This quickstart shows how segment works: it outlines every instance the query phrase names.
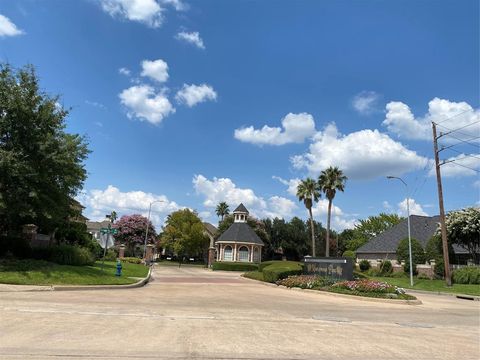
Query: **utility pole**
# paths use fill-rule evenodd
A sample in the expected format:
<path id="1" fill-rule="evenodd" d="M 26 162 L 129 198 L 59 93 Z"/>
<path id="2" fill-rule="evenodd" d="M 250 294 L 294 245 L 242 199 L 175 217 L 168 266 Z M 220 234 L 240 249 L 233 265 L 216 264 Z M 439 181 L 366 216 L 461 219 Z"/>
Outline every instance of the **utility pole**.
<path id="1" fill-rule="evenodd" d="M 432 121 L 433 138 L 434 152 L 436 171 L 437 182 L 438 192 L 439 206 L 441 229 L 442 243 L 444 262 L 446 283 L 448 287 L 452 285 L 450 268 L 449 255 L 447 237 L 446 227 L 445 222 L 445 216 L 442 185 L 441 178 L 439 157 L 438 142 L 437 144 L 438 139 L 441 135 L 437 137 L 436 124 Z"/>

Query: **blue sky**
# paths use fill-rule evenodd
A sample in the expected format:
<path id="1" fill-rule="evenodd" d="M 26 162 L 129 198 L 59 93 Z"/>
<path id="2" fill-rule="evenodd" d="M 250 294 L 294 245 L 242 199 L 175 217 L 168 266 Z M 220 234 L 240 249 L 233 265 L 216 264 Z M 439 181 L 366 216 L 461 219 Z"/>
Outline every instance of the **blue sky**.
<path id="1" fill-rule="evenodd" d="M 61 94 L 61 105 L 71 108 L 67 130 L 88 135 L 92 152 L 86 164 L 89 175 L 80 198 L 86 207 L 85 215 L 95 220 L 115 209 L 119 214 L 146 213 L 150 201 L 163 200 L 154 205 L 153 220 L 159 225 L 170 211 L 183 207 L 195 208 L 206 221 L 216 222 L 214 206 L 225 199 L 233 209 L 241 200 L 256 216 L 306 217 L 306 211 L 293 194 L 297 180 L 317 174 L 329 165 L 338 165 L 349 177 L 345 192 L 336 196 L 333 225 L 337 229 L 354 226 L 355 220 L 384 211 L 405 214 L 405 190 L 401 182 L 385 180 L 386 175 L 401 176 L 409 185 L 413 198 L 411 206 L 414 213 L 433 215 L 438 213 L 436 185 L 432 164 L 433 153 L 430 121 L 439 122 L 441 132 L 466 127 L 443 138 L 441 144 L 455 146 L 441 152 L 442 159 L 456 160 L 442 166 L 446 210 L 479 204 L 479 157 L 479 114 L 479 5 L 477 1 L 213 1 L 146 0 L 24 1 L 0 1 L 0 60 L 18 67 L 28 63 L 35 64 L 43 88 L 51 94 Z M 321 200 L 315 207 L 315 219 L 325 223 L 327 201 Z"/>

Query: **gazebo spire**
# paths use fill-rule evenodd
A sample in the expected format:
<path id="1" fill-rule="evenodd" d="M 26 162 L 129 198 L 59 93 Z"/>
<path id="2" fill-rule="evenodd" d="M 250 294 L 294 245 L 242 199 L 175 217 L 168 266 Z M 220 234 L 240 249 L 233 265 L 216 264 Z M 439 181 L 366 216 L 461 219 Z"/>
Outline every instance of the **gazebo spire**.
<path id="1" fill-rule="evenodd" d="M 249 213 L 245 206 L 241 203 L 233 212 L 234 218 L 234 222 L 237 223 L 246 223 L 247 221 L 248 215 Z"/>

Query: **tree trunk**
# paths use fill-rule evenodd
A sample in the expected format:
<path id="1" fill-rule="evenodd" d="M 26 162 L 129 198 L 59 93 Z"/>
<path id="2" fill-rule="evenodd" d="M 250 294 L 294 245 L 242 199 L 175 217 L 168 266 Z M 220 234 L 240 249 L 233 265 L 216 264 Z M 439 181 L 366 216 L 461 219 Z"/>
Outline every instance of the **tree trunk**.
<path id="1" fill-rule="evenodd" d="M 329 257 L 329 249 L 330 231 L 331 211 L 332 204 L 332 200 L 330 199 L 329 199 L 328 209 L 327 220 L 326 239 L 326 257 Z"/>
<path id="2" fill-rule="evenodd" d="M 315 257 L 316 255 L 315 239 L 314 224 L 312 212 L 311 208 L 307 209 L 309 210 L 310 219 L 311 227 L 312 245 L 312 256 Z"/>

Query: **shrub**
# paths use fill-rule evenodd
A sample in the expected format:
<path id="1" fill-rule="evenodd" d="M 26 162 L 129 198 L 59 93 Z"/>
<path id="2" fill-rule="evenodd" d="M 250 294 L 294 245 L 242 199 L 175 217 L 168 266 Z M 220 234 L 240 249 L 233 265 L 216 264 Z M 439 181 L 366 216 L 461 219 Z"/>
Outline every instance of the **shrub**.
<path id="1" fill-rule="evenodd" d="M 277 281 L 277 285 L 282 285 L 290 288 L 294 287 L 298 287 L 304 289 L 317 289 L 332 284 L 331 280 L 315 275 L 301 275 L 297 276 L 290 276 L 284 279 Z"/>
<path id="2" fill-rule="evenodd" d="M 439 256 L 441 257 L 435 258 L 435 264 L 434 268 L 435 276 L 441 279 L 443 279 L 445 275 L 445 270 L 444 261 L 443 257 Z"/>
<path id="3" fill-rule="evenodd" d="M 480 284 L 480 267 L 469 266 L 467 267 L 466 267 L 454 270 L 452 276 L 453 282 L 459 284 Z"/>
<path id="4" fill-rule="evenodd" d="M 116 261 L 118 257 L 118 254 L 116 250 L 112 248 L 113 249 L 108 249 L 105 256 L 105 261 Z"/>
<path id="5" fill-rule="evenodd" d="M 212 268 L 214 271 L 216 270 L 233 271 L 254 271 L 258 269 L 258 265 L 256 264 L 251 263 L 231 262 L 217 262 L 213 263 Z"/>
<path id="6" fill-rule="evenodd" d="M 396 287 L 383 282 L 368 280 L 367 278 L 363 280 L 349 281 L 344 281 L 333 284 L 332 287 L 342 288 L 353 291 L 369 293 L 396 293 Z"/>
<path id="7" fill-rule="evenodd" d="M 256 280 L 263 281 L 264 281 L 263 274 L 262 272 L 258 271 L 250 271 L 243 274 L 244 277 Z"/>
<path id="8" fill-rule="evenodd" d="M 300 267 L 300 269 L 285 268 L 279 268 L 268 266 L 262 270 L 264 281 L 272 283 L 274 283 L 278 281 L 294 275 L 300 275 L 304 272 L 303 271 Z"/>
<path id="9" fill-rule="evenodd" d="M 367 276 L 368 277 L 374 277 L 381 276 L 381 274 L 380 270 L 374 269 L 375 268 L 370 268 L 370 269 L 365 272 L 365 273 Z"/>
<path id="10" fill-rule="evenodd" d="M 411 240 L 412 252 L 413 264 L 425 264 L 425 253 L 420 243 L 416 239 L 412 238 Z M 397 255 L 398 261 L 409 261 L 409 251 L 408 238 L 403 238 L 405 239 L 401 240 L 397 248 Z"/>
<path id="11" fill-rule="evenodd" d="M 142 263 L 142 259 L 135 257 L 125 257 L 120 260 L 123 262 L 125 262 L 135 264 L 140 264 Z"/>
<path id="12" fill-rule="evenodd" d="M 387 260 L 385 260 L 381 262 L 380 267 L 380 273 L 385 276 L 386 275 L 390 275 L 393 271 L 393 267 L 391 261 Z"/>
<path id="13" fill-rule="evenodd" d="M 365 259 L 364 259 L 360 261 L 359 265 L 360 271 L 364 272 L 365 271 L 369 270 L 371 266 L 369 261 Z"/>
<path id="14" fill-rule="evenodd" d="M 397 271 L 399 272 L 393 272 L 391 275 L 391 277 L 396 278 L 405 278 L 406 276 L 405 272 Z"/>
<path id="15" fill-rule="evenodd" d="M 95 259 L 93 255 L 89 249 L 78 246 L 63 244 L 53 246 L 34 248 L 32 251 L 32 257 L 36 259 L 40 259 L 50 261 L 58 264 L 65 265 L 82 266 L 89 265 L 93 265 Z"/>
<path id="16" fill-rule="evenodd" d="M 404 267 L 404 271 L 405 273 L 409 273 L 410 271 L 409 261 L 406 261 Z M 413 267 L 413 274 L 416 275 L 417 273 L 416 265 L 414 262 Z"/>
<path id="17" fill-rule="evenodd" d="M 346 250 L 343 254 L 343 258 L 344 257 L 352 259 L 353 264 L 355 264 L 356 257 L 356 253 L 354 251 L 350 250 Z"/>

